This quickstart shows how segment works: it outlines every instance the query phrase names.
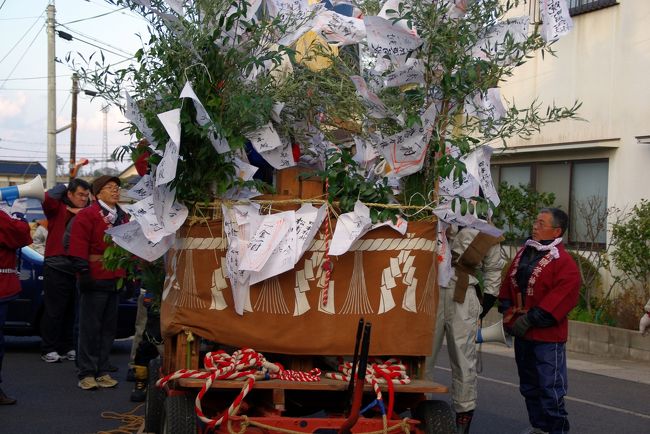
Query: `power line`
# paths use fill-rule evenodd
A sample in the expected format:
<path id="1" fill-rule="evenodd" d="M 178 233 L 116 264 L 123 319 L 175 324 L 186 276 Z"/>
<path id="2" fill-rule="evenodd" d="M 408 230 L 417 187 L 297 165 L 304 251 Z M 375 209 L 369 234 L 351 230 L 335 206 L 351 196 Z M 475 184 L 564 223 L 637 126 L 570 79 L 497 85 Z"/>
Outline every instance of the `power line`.
<path id="1" fill-rule="evenodd" d="M 41 18 L 39 17 L 34 16 L 30 16 L 28 17 L 20 17 L 4 18 L 0 18 L 0 21 L 6 21 L 23 20 L 37 18 Z"/>
<path id="2" fill-rule="evenodd" d="M 88 35 L 82 33 L 67 26 L 63 24 L 58 24 L 62 27 L 63 27 L 74 34 L 77 34 L 76 39 L 79 39 L 79 36 L 86 38 L 97 43 L 102 44 L 109 47 L 121 52 L 127 56 L 132 56 L 132 53 L 129 53 L 117 47 L 111 45 L 103 41 L 97 39 Z"/>
<path id="3" fill-rule="evenodd" d="M 128 58 L 131 54 L 127 52 L 127 55 L 122 54 L 108 49 L 84 40 L 78 36 L 75 36 L 73 40 L 75 40 L 81 42 L 99 49 L 110 53 L 124 58 Z"/>
<path id="4" fill-rule="evenodd" d="M 121 11 L 122 10 L 127 8 L 125 7 L 122 8 L 114 10 L 101 14 L 89 17 L 71 21 L 63 24 L 71 24 L 75 23 L 89 20 L 97 18 Z"/>
<path id="5" fill-rule="evenodd" d="M 20 43 L 32 29 L 36 24 L 43 16 L 45 12 L 44 10 L 43 12 L 34 22 L 28 29 L 13 46 L 5 55 L 1 60 L 0 58 L 0 63 L 6 59 Z"/>
<path id="6" fill-rule="evenodd" d="M 20 81 L 27 80 L 46 79 L 50 77 L 46 76 L 41 76 L 39 77 L 32 77 L 12 78 L 0 78 L 0 80 L 7 81 Z M 55 77 L 69 77 L 72 75 L 70 74 L 63 74 L 59 75 L 55 75 Z"/>
<path id="7" fill-rule="evenodd" d="M 0 9 L 2 9 L 2 8 L 5 4 L 7 0 L 3 0 L 2 4 L 0 5 Z"/>
<path id="8" fill-rule="evenodd" d="M 29 51 L 39 35 L 45 26 L 44 22 L 43 25 L 36 34 L 25 51 L 24 51 L 22 55 L 14 67 L 10 72 L 7 78 L 10 78 L 13 73 L 20 64 L 25 56 Z M 1 91 L 4 87 L 7 81 L 5 80 L 0 86 Z"/>

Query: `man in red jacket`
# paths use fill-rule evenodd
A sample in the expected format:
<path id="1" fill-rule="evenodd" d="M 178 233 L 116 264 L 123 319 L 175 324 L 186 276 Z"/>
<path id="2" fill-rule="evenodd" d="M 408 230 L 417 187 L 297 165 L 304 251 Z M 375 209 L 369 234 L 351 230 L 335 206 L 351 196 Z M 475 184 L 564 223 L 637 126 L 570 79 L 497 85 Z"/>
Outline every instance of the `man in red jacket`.
<path id="1" fill-rule="evenodd" d="M 63 359 L 75 360 L 76 356 L 73 340 L 73 331 L 75 315 L 76 291 L 76 279 L 72 265 L 66 253 L 65 234 L 69 233 L 72 219 L 78 212 L 89 204 L 90 186 L 85 180 L 74 178 L 67 186 L 60 184 L 47 191 L 42 206 L 48 221 L 48 235 L 45 246 L 44 275 L 44 312 L 41 322 L 41 359 L 48 363 L 59 362 Z"/>
<path id="2" fill-rule="evenodd" d="M 16 263 L 16 250 L 32 243 L 32 239 L 30 235 L 30 228 L 24 217 L 21 213 L 14 213 L 12 217 L 4 211 L 0 209 L 0 383 L 2 383 L 1 373 L 4 354 L 4 339 L 3 328 L 7 315 L 9 302 L 16 297 L 21 290 L 21 287 L 17 272 Z M 16 403 L 16 399 L 9 397 L 0 389 L 0 405 L 10 405 Z"/>
<path id="3" fill-rule="evenodd" d="M 108 360 L 116 330 L 119 298 L 118 278 L 126 276 L 124 270 L 110 271 L 104 268 L 102 258 L 107 245 L 104 239 L 106 229 L 127 222 L 129 216 L 118 206 L 120 179 L 106 175 L 98 178 L 92 183 L 92 191 L 96 201 L 78 213 L 72 225 L 70 236 L 69 254 L 78 273 L 80 295 L 79 332 L 79 352 L 77 363 L 79 370 L 79 387 L 85 390 L 113 387 L 119 383 L 108 374 L 110 368 Z"/>
<path id="4" fill-rule="evenodd" d="M 557 208 L 545 208 L 540 211 L 533 225 L 532 236 L 517 253 L 502 283 L 499 296 L 500 311 L 504 313 L 504 325 L 515 338 L 515 355 L 520 381 L 520 393 L 524 396 L 531 426 L 529 433 L 565 433 L 569 431 L 569 423 L 563 397 L 567 394 L 567 374 L 565 344 L 568 336 L 568 314 L 577 305 L 581 281 L 579 269 L 562 244 L 562 237 L 568 226 L 568 215 Z"/>

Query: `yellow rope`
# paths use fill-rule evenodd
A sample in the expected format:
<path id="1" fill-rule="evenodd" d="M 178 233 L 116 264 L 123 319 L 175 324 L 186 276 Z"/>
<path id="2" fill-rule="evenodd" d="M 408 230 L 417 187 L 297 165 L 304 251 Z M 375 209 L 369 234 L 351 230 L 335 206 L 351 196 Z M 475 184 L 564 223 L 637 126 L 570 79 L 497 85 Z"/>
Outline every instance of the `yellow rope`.
<path id="1" fill-rule="evenodd" d="M 306 432 L 287 429 L 265 424 L 257 421 L 251 420 L 246 416 L 242 414 L 241 419 L 242 419 L 240 431 L 235 431 L 232 427 L 233 420 L 229 419 L 227 423 L 227 427 L 230 434 L 243 434 L 249 425 L 254 426 L 272 431 L 280 432 L 288 434 L 306 434 Z M 388 428 L 385 415 L 383 418 L 383 428 L 380 430 L 365 432 L 361 432 L 356 434 L 384 434 L 395 431 L 401 430 L 406 434 L 410 433 L 410 426 L 406 418 L 402 419 L 400 423 Z"/>
<path id="2" fill-rule="evenodd" d="M 105 419 L 112 419 L 121 421 L 125 424 L 113 430 L 103 431 L 98 431 L 97 434 L 132 434 L 138 432 L 144 422 L 144 416 L 133 414 L 141 408 L 145 404 L 139 404 L 133 409 L 125 413 L 119 413 L 111 411 L 106 411 L 101 413 L 101 417 Z"/>

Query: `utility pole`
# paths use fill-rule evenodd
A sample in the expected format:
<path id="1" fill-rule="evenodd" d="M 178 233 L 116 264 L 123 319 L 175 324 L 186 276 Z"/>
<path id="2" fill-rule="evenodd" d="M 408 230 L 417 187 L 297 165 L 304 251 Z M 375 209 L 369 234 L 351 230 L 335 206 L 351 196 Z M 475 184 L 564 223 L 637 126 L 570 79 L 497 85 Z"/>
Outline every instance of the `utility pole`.
<path id="1" fill-rule="evenodd" d="M 46 180 L 46 188 L 49 189 L 55 186 L 56 182 L 56 91 L 55 42 L 55 11 L 54 0 L 47 6 L 47 29 L 48 47 L 47 51 L 48 79 L 47 129 L 47 157 Z"/>
<path id="2" fill-rule="evenodd" d="M 70 148 L 70 154 L 69 173 L 70 181 L 75 176 L 76 152 L 76 144 L 77 122 L 77 96 L 80 91 L 78 85 L 78 75 L 75 73 L 73 73 L 72 78 L 72 104 L 71 115 Z"/>

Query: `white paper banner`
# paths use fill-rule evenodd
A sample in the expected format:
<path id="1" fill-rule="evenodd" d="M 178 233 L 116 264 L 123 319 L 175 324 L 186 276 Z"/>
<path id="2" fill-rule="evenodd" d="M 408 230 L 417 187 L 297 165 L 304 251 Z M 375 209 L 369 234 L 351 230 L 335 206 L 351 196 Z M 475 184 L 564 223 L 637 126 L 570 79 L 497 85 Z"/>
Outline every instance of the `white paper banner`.
<path id="1" fill-rule="evenodd" d="M 251 285 L 283 273 L 292 269 L 297 261 L 296 256 L 296 217 L 294 211 L 283 212 L 285 221 L 289 228 L 262 268 L 259 272 L 251 272 L 250 283 Z"/>
<path id="2" fill-rule="evenodd" d="M 361 98 L 362 103 L 368 108 L 368 115 L 377 118 L 383 118 L 390 117 L 390 112 L 378 96 L 369 90 L 365 81 L 361 76 L 351 76 L 350 78 L 356 88 L 357 92 Z"/>
<path id="3" fill-rule="evenodd" d="M 256 271 L 260 271 L 269 259 L 274 250 L 276 249 L 291 227 L 292 221 L 295 221 L 295 215 L 292 217 L 293 212 L 285 212 L 264 216 L 256 229 L 245 250 L 240 265 L 240 270 Z"/>
<path id="4" fill-rule="evenodd" d="M 140 111 L 136 102 L 132 98 L 128 92 L 126 92 L 126 100 L 125 117 L 132 122 L 149 142 L 150 144 L 155 146 L 155 142 L 153 136 L 153 130 L 149 128 L 144 117 Z"/>
<path id="5" fill-rule="evenodd" d="M 319 208 L 314 207 L 312 204 L 307 203 L 302 205 L 300 209 L 296 211 L 296 248 L 298 253 L 296 257 L 296 262 L 300 259 L 310 246 L 313 240 L 324 220 L 326 216 L 326 205 L 324 205 Z"/>
<path id="6" fill-rule="evenodd" d="M 156 180 L 155 185 L 160 186 L 169 182 L 175 179 L 179 155 L 179 148 L 173 140 L 169 140 L 166 145 L 162 160 L 161 160 L 155 170 Z"/>
<path id="7" fill-rule="evenodd" d="M 469 116 L 475 116 L 482 120 L 490 118 L 496 121 L 500 119 L 506 115 L 506 109 L 502 102 L 499 88 L 489 88 L 486 93 L 477 92 L 474 96 L 468 96 L 466 101 L 465 108 L 466 114 Z"/>
<path id="8" fill-rule="evenodd" d="M 573 22 L 571 18 L 566 0 L 540 0 L 540 8 L 542 25 L 541 34 L 542 38 L 547 42 L 552 42 L 569 33 L 573 27 Z"/>
<path id="9" fill-rule="evenodd" d="M 356 44 L 362 41 L 366 36 L 365 24 L 362 20 L 357 18 L 344 16 L 334 11 L 328 10 L 320 13 L 314 23 L 314 31 L 319 33 L 330 43 L 337 43 L 341 46 Z"/>
<path id="10" fill-rule="evenodd" d="M 419 47 L 423 42 L 421 39 L 402 27 L 394 25 L 389 21 L 383 18 L 375 16 L 364 16 L 364 22 L 366 27 L 368 47 L 373 54 L 378 57 L 387 56 L 405 56 L 411 51 Z"/>
<path id="11" fill-rule="evenodd" d="M 187 81 L 184 86 L 180 95 L 180 98 L 189 98 L 193 101 L 196 111 L 196 120 L 199 125 L 203 126 L 209 123 L 211 123 L 211 119 L 207 111 L 204 106 L 195 93 L 192 87 L 191 82 Z"/>
<path id="12" fill-rule="evenodd" d="M 181 133 L 180 114 L 180 109 L 174 109 L 157 115 L 169 136 L 172 141 L 180 148 Z"/>
<path id="13" fill-rule="evenodd" d="M 146 238 L 139 223 L 135 221 L 131 221 L 127 223 L 110 228 L 105 232 L 110 235 L 116 244 L 137 256 L 148 261 L 154 261 L 164 255 L 174 243 L 175 238 L 174 234 L 168 235 L 162 238 L 160 242 L 154 243 Z"/>
<path id="14" fill-rule="evenodd" d="M 296 165 L 293 155 L 292 148 L 290 143 L 286 142 L 279 147 L 265 152 L 261 152 L 260 155 L 273 167 L 278 170 L 284 169 L 290 167 L 292 167 Z"/>
<path id="15" fill-rule="evenodd" d="M 398 68 L 393 72 L 387 75 L 384 79 L 384 87 L 394 87 L 412 83 L 418 83 L 416 84 L 424 83 L 424 65 L 420 60 L 414 59 L 408 59 L 405 65 Z"/>
<path id="16" fill-rule="evenodd" d="M 343 214 L 339 216 L 331 242 L 329 254 L 333 256 L 341 255 L 345 253 L 349 250 L 353 243 L 370 230 L 372 225 L 370 217 L 370 209 L 358 200 L 355 204 L 354 211 Z"/>
<path id="17" fill-rule="evenodd" d="M 141 200 L 151 195 L 153 191 L 154 182 L 149 174 L 143 175 L 134 187 L 127 192 L 127 196 L 136 200 Z"/>
<path id="18" fill-rule="evenodd" d="M 261 153 L 275 149 L 282 146 L 282 142 L 278 134 L 272 124 L 270 122 L 259 129 L 247 134 L 245 134 L 246 138 L 250 140 L 252 145 L 257 152 L 261 154 Z"/>
<path id="19" fill-rule="evenodd" d="M 490 146 L 485 145 L 478 148 L 464 158 L 463 160 L 466 166 L 466 170 L 476 179 L 477 179 L 482 190 L 485 198 L 491 201 L 495 206 L 499 206 L 500 200 L 497 191 L 492 179 L 490 168 L 490 161 L 493 150 Z"/>

